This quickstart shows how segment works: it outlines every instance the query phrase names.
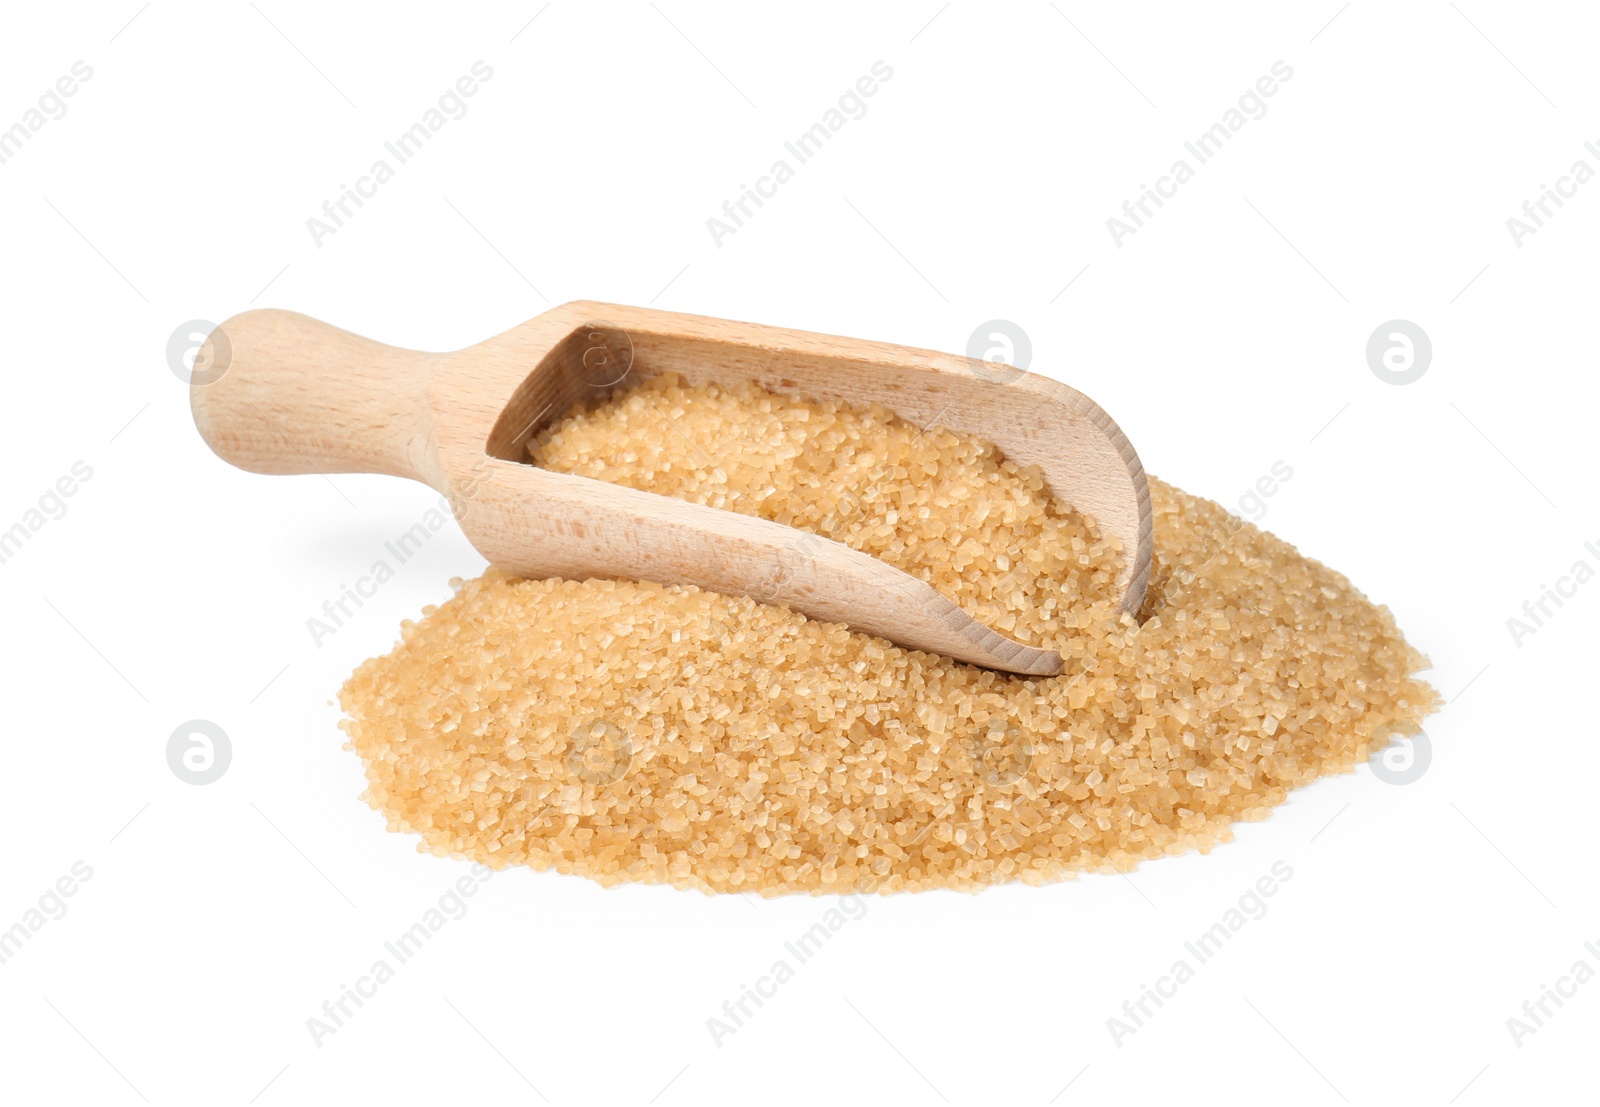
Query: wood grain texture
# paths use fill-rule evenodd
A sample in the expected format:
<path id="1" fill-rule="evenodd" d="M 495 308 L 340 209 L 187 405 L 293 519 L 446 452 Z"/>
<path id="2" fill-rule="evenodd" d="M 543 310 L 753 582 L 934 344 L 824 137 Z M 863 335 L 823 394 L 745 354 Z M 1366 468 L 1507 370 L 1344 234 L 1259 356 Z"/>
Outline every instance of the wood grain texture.
<path id="1" fill-rule="evenodd" d="M 1134 449 L 1104 410 L 1070 387 L 1032 373 L 1001 384 L 990 366 L 967 358 L 888 344 L 607 304 L 574 301 L 464 351 L 435 355 L 385 346 L 288 311 L 250 311 L 222 323 L 231 360 L 219 380 L 190 388 L 194 420 L 217 455 L 244 469 L 264 473 L 378 472 L 423 481 L 450 498 L 466 536 L 489 561 L 524 577 L 611 577 L 685 584 L 787 604 L 811 617 L 846 624 L 904 645 L 1011 672 L 1050 676 L 1062 668 L 1059 654 L 1014 642 L 973 620 L 929 585 L 869 555 L 779 524 L 526 464 L 527 440 L 572 408 L 654 374 L 674 372 L 695 383 L 751 382 L 774 392 L 884 406 L 913 424 L 947 426 L 994 442 L 1014 462 L 1040 466 L 1052 494 L 1091 516 L 1123 545 L 1122 611 L 1137 612 L 1149 577 L 1153 522 L 1145 475 Z"/>

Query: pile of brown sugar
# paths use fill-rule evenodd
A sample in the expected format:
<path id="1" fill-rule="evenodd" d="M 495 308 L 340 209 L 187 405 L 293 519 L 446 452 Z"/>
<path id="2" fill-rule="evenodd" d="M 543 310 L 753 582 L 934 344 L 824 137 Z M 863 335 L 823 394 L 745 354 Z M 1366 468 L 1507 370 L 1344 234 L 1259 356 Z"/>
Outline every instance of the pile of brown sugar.
<path id="1" fill-rule="evenodd" d="M 915 573 L 1003 634 L 1062 652 L 1064 674 L 1045 679 L 1005 676 L 808 619 L 778 604 L 650 583 L 515 579 L 491 570 L 412 625 L 392 653 L 363 663 L 340 692 L 351 746 L 366 763 L 369 803 L 435 853 L 586 875 L 604 884 L 646 880 L 711 891 L 898 891 L 1054 880 L 1228 841 L 1233 821 L 1261 819 L 1295 787 L 1354 767 L 1397 735 L 1412 735 L 1439 700 L 1414 674 L 1428 665 L 1380 608 L 1338 574 L 1209 502 L 1153 480 L 1155 567 L 1140 619 L 1115 615 L 1118 548 L 1048 493 L 1038 472 L 1006 462 L 992 445 L 943 429 L 914 427 L 883 411 L 661 378 L 558 422 L 530 446 L 535 464 L 762 517 L 838 540 Z"/>

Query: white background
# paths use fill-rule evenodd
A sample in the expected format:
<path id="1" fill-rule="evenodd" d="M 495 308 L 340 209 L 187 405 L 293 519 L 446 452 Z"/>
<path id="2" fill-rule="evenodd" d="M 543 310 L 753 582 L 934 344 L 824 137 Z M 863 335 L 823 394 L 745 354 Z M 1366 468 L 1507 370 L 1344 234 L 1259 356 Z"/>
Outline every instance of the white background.
<path id="1" fill-rule="evenodd" d="M 94 874 L 0 971 L 0 1097 L 9 1102 L 318 1103 L 401 1097 L 560 1103 L 875 1102 L 1493 1103 L 1591 1098 L 1600 983 L 1588 983 L 1519 1048 L 1506 1023 L 1600 939 L 1593 845 L 1595 582 L 1518 645 L 1506 621 L 1600 542 L 1593 474 L 1595 252 L 1600 183 L 1590 183 L 1519 247 L 1505 223 L 1600 138 L 1595 14 L 1575 4 L 999 5 L 508 4 L 344 7 L 295 1 L 123 3 L 9 6 L 1 30 L 0 127 L 16 122 L 80 58 L 94 75 L 0 171 L 8 403 L 0 528 L 11 526 L 80 459 L 94 474 L 0 571 L 7 640 L 0 928 L 15 922 L 80 859 Z M 983 320 L 1013 319 L 1031 335 L 1034 368 L 1084 389 L 1120 420 L 1152 473 L 1230 505 L 1279 459 L 1293 467 L 1262 522 L 1391 607 L 1451 704 L 1427 724 L 1434 759 L 1415 784 L 1387 785 L 1368 768 L 1309 787 L 1225 848 L 1056 886 L 876 899 L 720 1049 L 705 1025 L 829 907 L 828 899 L 720 897 L 506 871 L 320 1049 L 305 1025 L 468 868 L 424 855 L 357 799 L 365 783 L 329 703 L 347 673 L 482 561 L 454 530 L 438 537 L 320 648 L 306 623 L 436 499 L 426 488 L 382 477 L 264 478 L 229 469 L 201 444 L 164 348 L 177 325 L 261 306 L 290 307 L 399 346 L 458 349 L 576 297 L 653 306 L 960 351 Z M 705 224 L 881 58 L 895 73 L 854 120 L 736 235 L 715 246 Z M 305 224 L 481 58 L 494 75 L 447 127 L 338 233 L 316 246 Z M 1269 907 L 1133 1036 L 1115 1044 L 1106 1024 L 1279 859 L 1294 870 Z M 1295 75 L 1139 233 L 1115 246 L 1105 224 L 1281 58 Z M 1375 378 L 1363 350 L 1377 325 L 1399 317 L 1423 326 L 1435 350 L 1425 377 L 1401 388 Z M 214 720 L 232 738 L 232 767 L 207 787 L 180 782 L 165 761 L 168 735 L 189 719 Z"/>

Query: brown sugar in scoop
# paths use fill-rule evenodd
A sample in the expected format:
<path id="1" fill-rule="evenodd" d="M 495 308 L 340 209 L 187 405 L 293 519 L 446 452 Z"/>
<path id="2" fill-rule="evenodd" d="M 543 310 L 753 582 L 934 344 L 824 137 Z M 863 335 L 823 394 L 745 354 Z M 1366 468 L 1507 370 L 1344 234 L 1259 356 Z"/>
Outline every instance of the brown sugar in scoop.
<path id="1" fill-rule="evenodd" d="M 1137 611 L 1149 571 L 1151 520 L 1147 483 L 1134 448 L 1106 413 L 1080 392 L 1039 375 L 999 381 L 989 363 L 906 347 L 636 308 L 579 302 L 556 308 L 488 341 L 451 354 L 430 354 L 384 346 L 293 313 L 253 310 L 226 321 L 203 346 L 190 394 L 196 425 L 214 452 L 243 469 L 275 474 L 369 472 L 416 478 L 450 497 L 465 535 L 491 563 L 524 577 L 607 577 L 693 585 L 724 593 L 782 600 L 799 612 L 973 664 L 1039 676 L 1062 671 L 1058 652 L 1021 643 L 980 622 L 925 582 L 859 549 L 761 517 L 527 464 L 526 443 L 569 411 L 639 382 L 672 372 L 707 386 L 749 383 L 769 390 L 834 402 L 874 403 L 922 426 L 944 425 L 994 441 L 1016 462 L 1035 466 L 1054 496 L 1093 516 L 1126 554 L 1117 570 L 1120 607 Z"/>

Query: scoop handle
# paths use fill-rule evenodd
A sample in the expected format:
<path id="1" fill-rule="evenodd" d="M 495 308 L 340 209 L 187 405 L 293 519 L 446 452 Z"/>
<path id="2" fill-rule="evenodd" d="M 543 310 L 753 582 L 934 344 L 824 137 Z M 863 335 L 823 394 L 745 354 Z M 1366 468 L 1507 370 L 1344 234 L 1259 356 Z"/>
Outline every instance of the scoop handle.
<path id="1" fill-rule="evenodd" d="M 192 414 L 202 438 L 218 456 L 240 468 L 264 474 L 367 473 L 403 476 L 431 483 L 437 466 L 427 391 L 437 356 L 383 345 L 294 312 L 267 309 L 249 311 L 230 318 L 214 330 L 198 352 L 190 381 Z"/>

